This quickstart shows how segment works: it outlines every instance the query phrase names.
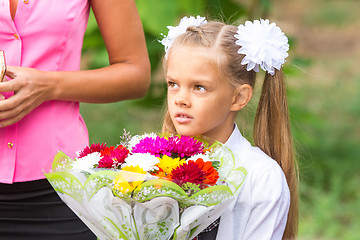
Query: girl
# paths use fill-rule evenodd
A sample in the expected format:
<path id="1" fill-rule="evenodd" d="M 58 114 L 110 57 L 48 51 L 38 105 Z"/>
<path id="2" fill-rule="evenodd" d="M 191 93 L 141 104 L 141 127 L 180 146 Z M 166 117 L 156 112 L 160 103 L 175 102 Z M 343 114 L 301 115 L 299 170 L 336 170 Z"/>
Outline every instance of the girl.
<path id="1" fill-rule="evenodd" d="M 161 41 L 165 46 L 166 53 L 164 64 L 168 88 L 167 103 L 167 112 L 164 120 L 163 131 L 189 136 L 205 135 L 223 143 L 231 149 L 236 157 L 236 164 L 245 168 L 248 173 L 242 189 L 234 206 L 230 206 L 221 216 L 219 226 L 214 221 L 211 232 L 207 229 L 199 235 L 197 239 L 232 239 L 292 239 L 296 238 L 298 214 L 297 171 L 293 152 L 283 74 L 280 69 L 287 55 L 288 46 L 286 37 L 275 24 L 269 24 L 268 20 L 249 22 L 238 27 L 218 22 L 208 22 L 202 17 L 183 18 L 178 27 L 171 27 L 168 36 Z M 259 66 L 267 71 L 263 85 L 262 92 L 254 124 L 254 147 L 241 135 L 234 121 L 238 111 L 245 107 L 251 98 L 255 82 L 255 73 Z"/>

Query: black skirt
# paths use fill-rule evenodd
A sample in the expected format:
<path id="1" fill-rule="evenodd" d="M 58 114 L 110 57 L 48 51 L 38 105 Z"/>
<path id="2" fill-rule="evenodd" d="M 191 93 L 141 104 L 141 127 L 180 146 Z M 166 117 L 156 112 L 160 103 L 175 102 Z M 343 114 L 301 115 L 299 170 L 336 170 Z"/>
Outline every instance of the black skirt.
<path id="1" fill-rule="evenodd" d="M 34 181 L 9 184 L 4 184 L 0 183 L 0 240 L 53 240 L 96 240 L 97 238 L 77 216 L 62 201 L 46 179 Z"/>

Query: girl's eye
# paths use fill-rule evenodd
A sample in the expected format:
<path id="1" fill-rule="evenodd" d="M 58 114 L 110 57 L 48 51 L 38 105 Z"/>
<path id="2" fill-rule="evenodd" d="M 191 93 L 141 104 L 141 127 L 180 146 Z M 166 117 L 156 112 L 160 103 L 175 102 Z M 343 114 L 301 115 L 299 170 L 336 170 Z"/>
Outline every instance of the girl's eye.
<path id="1" fill-rule="evenodd" d="M 176 88 L 179 86 L 175 83 L 173 82 L 168 82 L 168 88 Z"/>
<path id="2" fill-rule="evenodd" d="M 200 85 L 195 85 L 194 88 L 194 90 L 199 91 L 206 91 L 206 88 L 204 86 Z"/>

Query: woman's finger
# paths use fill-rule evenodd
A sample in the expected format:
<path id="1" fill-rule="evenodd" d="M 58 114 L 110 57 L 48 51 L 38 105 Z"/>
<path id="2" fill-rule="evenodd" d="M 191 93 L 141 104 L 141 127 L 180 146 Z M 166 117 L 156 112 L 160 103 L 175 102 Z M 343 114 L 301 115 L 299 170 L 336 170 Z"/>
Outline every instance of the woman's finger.
<path id="1" fill-rule="evenodd" d="M 24 100 L 22 98 L 15 94 L 16 95 L 13 95 L 7 99 L 0 101 L 0 112 L 8 111 L 16 108 L 22 104 Z M 1 89 L 0 91 L 1 93 Z"/>
<path id="2" fill-rule="evenodd" d="M 16 77 L 17 75 L 17 73 L 19 69 L 19 67 L 11 66 L 7 66 L 7 68 L 5 74 L 7 76 L 11 78 L 12 79 Z"/>
<path id="3" fill-rule="evenodd" d="M 0 111 L 0 121 L 6 120 L 7 119 L 11 119 L 15 117 L 21 113 L 22 112 L 21 108 L 17 108 L 19 107 L 12 109 L 11 109 L 7 111 Z"/>
<path id="4" fill-rule="evenodd" d="M 19 90 L 19 87 L 16 85 L 18 85 L 16 81 L 5 81 L 0 83 L 0 92 L 4 93 L 5 92 L 13 92 Z"/>
<path id="5" fill-rule="evenodd" d="M 0 120 L 0 127 L 6 127 L 15 123 L 19 121 L 25 116 L 27 115 L 26 111 L 23 111 L 18 114 L 10 118 L 4 120 Z"/>

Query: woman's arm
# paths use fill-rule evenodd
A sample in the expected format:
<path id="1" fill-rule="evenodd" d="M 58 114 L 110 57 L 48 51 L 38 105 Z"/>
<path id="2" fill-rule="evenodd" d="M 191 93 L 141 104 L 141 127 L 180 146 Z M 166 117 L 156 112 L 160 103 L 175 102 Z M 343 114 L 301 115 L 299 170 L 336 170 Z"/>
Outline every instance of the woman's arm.
<path id="1" fill-rule="evenodd" d="M 54 73 L 57 85 L 53 98 L 55 99 L 97 103 L 110 102 L 141 97 L 146 93 L 150 83 L 150 66 L 141 21 L 136 8 L 135 2 L 131 0 L 122 1 L 116 0 L 90 0 L 91 4 L 109 55 L 110 66 L 101 69 L 77 72 L 78 73 L 64 72 Z"/>
<path id="2" fill-rule="evenodd" d="M 150 66 L 141 21 L 136 8 L 135 2 L 131 0 L 122 1 L 116 0 L 90 0 L 91 5 L 98 23 L 103 38 L 109 55 L 110 66 L 99 69 L 82 71 L 56 72 L 46 72 L 28 68 L 8 66 L 7 74 L 12 80 L 0 84 L 0 92 L 10 92 L 14 90 L 15 94 L 6 100 L 0 94 L 0 126 L 3 127 L 10 125 L 20 120 L 35 108 L 45 101 L 52 100 L 59 100 L 74 101 L 94 103 L 105 103 L 142 97 L 146 92 L 150 83 Z"/>

